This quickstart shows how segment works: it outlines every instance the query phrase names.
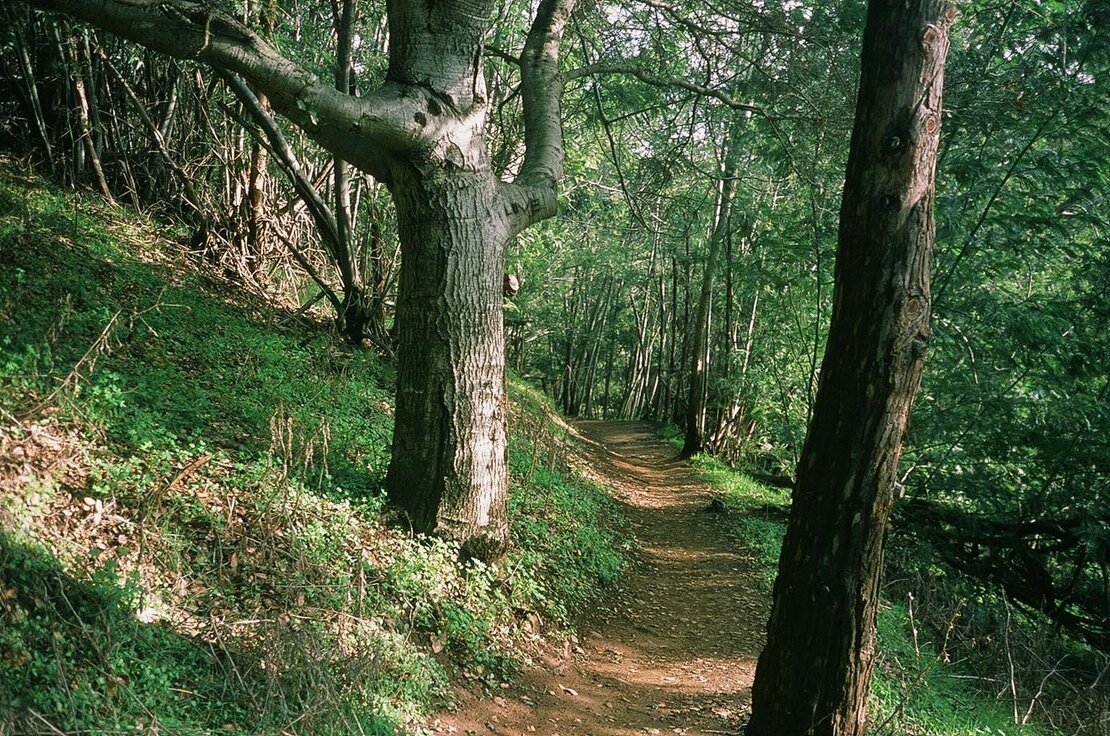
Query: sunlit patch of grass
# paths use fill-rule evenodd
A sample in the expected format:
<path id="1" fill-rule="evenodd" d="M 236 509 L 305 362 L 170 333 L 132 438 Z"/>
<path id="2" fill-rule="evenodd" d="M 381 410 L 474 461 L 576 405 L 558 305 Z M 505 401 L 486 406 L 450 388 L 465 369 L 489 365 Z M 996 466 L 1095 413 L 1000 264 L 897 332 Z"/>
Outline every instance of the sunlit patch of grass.
<path id="1" fill-rule="evenodd" d="M 514 563 L 522 572 L 531 571 L 520 580 L 521 587 L 534 589 L 513 604 L 532 613 L 539 613 L 561 627 L 569 623 L 573 614 L 619 581 L 627 566 L 631 543 L 622 511 L 606 489 L 574 472 L 571 461 L 578 449 L 567 428 L 546 396 L 514 377 L 510 381 L 510 395 L 514 406 L 513 429 L 510 438 L 510 510 L 515 544 L 521 555 Z"/>
<path id="2" fill-rule="evenodd" d="M 684 434 L 681 428 L 675 425 L 668 424 L 661 427 L 658 431 L 657 436 L 669 445 L 677 450 L 681 450 L 684 444 Z"/>
<path id="3" fill-rule="evenodd" d="M 743 473 L 732 469 L 712 456 L 702 454 L 694 457 L 690 462 L 704 480 L 718 490 L 724 503 L 733 513 L 733 525 L 736 534 L 743 542 L 746 548 L 755 553 L 760 563 L 758 570 L 768 592 L 776 574 L 790 498 L 789 490 L 772 487 L 757 481 Z"/>

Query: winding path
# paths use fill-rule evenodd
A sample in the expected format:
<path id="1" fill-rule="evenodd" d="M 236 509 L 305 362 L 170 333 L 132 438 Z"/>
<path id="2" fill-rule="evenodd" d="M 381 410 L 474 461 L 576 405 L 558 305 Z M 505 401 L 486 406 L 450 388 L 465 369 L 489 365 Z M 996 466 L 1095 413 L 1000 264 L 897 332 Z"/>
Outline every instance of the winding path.
<path id="1" fill-rule="evenodd" d="M 730 533 L 728 516 L 707 511 L 712 494 L 685 463 L 674 459 L 675 450 L 656 437 L 650 424 L 583 420 L 575 425 L 589 447 L 587 472 L 606 485 L 626 505 L 642 560 L 629 574 L 619 599 L 590 613 L 583 625 L 581 642 L 562 653 L 550 655 L 523 674 L 516 686 L 496 697 L 463 695 L 457 713 L 441 717 L 432 728 L 436 734 L 492 734 L 496 736 L 621 736 L 665 734 L 696 736 L 739 733 L 747 717 L 750 687 L 768 613 L 768 594 L 755 579 L 753 561 Z"/>

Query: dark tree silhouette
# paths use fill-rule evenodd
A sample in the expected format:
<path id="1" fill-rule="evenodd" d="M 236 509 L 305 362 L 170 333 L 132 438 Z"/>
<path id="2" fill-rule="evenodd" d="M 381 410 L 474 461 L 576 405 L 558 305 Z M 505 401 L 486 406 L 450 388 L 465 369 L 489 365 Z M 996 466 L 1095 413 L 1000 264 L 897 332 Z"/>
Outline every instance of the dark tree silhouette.
<path id="1" fill-rule="evenodd" d="M 875 651 L 875 621 L 885 528 L 893 505 L 898 466 L 908 415 L 920 383 L 929 331 L 931 269 L 934 237 L 934 176 L 940 129 L 943 71 L 948 45 L 948 28 L 956 13 L 944 0 L 870 1 L 863 41 L 861 78 L 840 217 L 833 311 L 813 417 L 801 455 L 788 528 L 782 550 L 767 643 L 757 666 L 748 736 L 862 735 Z"/>

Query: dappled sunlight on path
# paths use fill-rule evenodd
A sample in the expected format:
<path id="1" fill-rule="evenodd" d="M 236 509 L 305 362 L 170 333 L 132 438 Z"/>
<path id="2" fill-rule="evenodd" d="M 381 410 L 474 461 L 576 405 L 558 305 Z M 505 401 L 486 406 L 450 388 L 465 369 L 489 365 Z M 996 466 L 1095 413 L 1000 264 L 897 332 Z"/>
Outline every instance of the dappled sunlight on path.
<path id="1" fill-rule="evenodd" d="M 522 675 L 519 686 L 495 695 L 463 694 L 457 714 L 441 717 L 432 729 L 436 733 L 567 736 L 630 736 L 634 734 L 678 734 L 689 736 L 738 733 L 747 716 L 749 692 L 768 610 L 768 592 L 755 580 L 753 560 L 730 533 L 728 516 L 708 511 L 711 491 L 701 484 L 686 463 L 674 459 L 675 449 L 655 437 L 651 424 L 586 421 L 575 425 L 590 446 L 589 465 L 579 469 L 608 486 L 625 505 L 641 552 L 639 563 L 630 571 L 618 598 L 586 616 L 580 642 L 563 652 L 549 654 Z"/>

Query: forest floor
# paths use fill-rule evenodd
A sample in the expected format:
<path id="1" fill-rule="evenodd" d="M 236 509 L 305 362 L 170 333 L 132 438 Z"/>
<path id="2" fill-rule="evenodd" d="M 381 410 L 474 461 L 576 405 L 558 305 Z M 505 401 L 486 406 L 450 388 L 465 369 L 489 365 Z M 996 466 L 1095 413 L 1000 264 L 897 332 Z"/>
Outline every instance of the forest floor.
<path id="1" fill-rule="evenodd" d="M 630 736 L 634 734 L 676 734 L 694 736 L 737 733 L 747 719 L 751 684 L 769 610 L 769 595 L 756 572 L 757 562 L 736 539 L 727 514 L 710 510 L 713 492 L 687 463 L 675 459 L 676 449 L 655 435 L 653 426 L 643 423 L 583 421 L 574 426 L 587 442 L 586 473 L 609 488 L 626 507 L 642 559 L 629 572 L 618 597 L 588 613 L 580 625 L 581 639 L 538 658 L 510 688 L 491 698 L 487 693 L 460 693 L 457 712 L 440 716 L 432 727 L 436 734 L 493 734 L 497 736 Z"/>

